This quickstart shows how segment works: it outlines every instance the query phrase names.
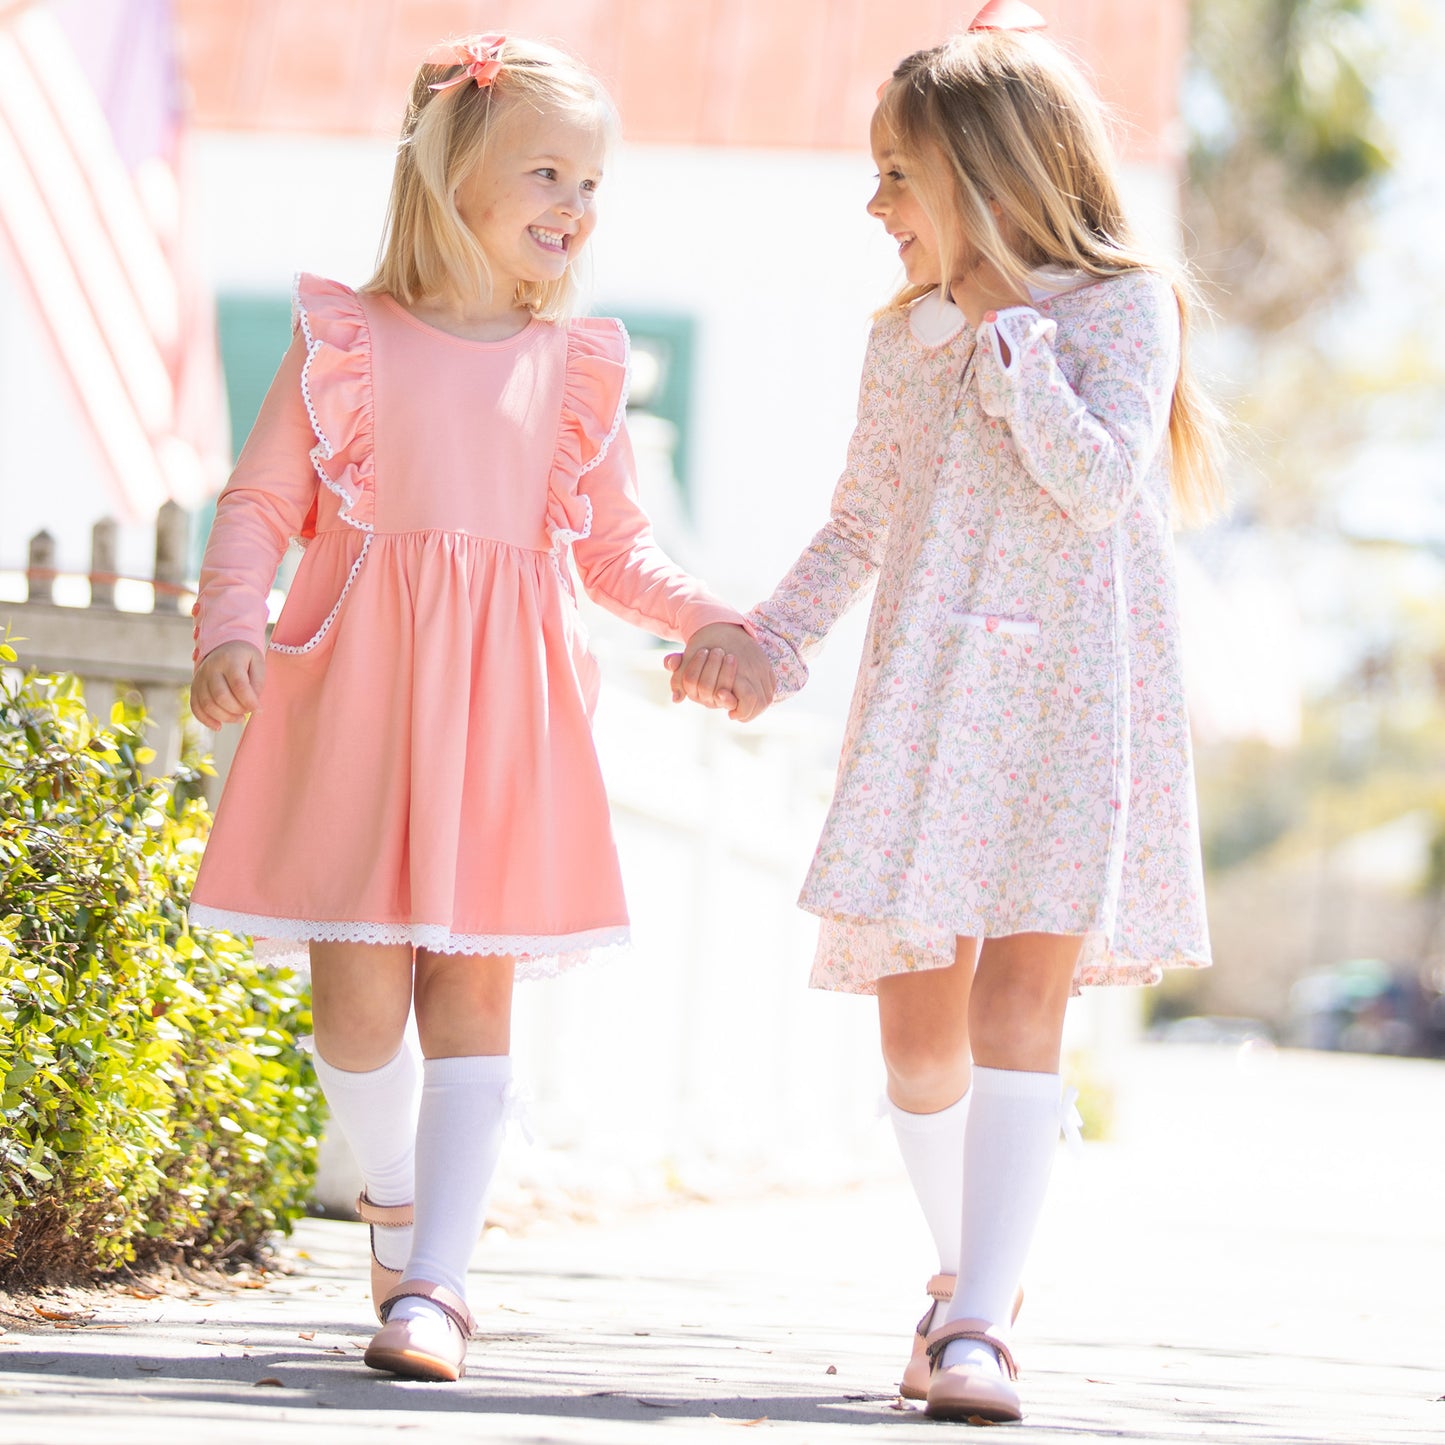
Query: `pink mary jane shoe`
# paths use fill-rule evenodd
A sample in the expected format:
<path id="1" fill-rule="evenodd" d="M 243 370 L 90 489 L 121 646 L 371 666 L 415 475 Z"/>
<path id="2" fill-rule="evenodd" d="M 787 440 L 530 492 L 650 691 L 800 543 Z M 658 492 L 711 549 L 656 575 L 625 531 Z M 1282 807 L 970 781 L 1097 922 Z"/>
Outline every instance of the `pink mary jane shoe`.
<path id="1" fill-rule="evenodd" d="M 474 1320 L 464 1301 L 443 1286 L 422 1280 L 407 1280 L 382 1302 L 380 1312 L 384 1322 L 364 1353 L 364 1363 L 371 1368 L 414 1379 L 433 1381 L 456 1381 L 464 1374 L 468 1339 L 474 1326 Z M 410 1298 L 427 1299 L 442 1312 L 442 1318 L 428 1313 L 427 1317 L 392 1321 L 389 1317 L 399 1301 Z"/>
<path id="2" fill-rule="evenodd" d="M 1015 1422 L 1022 1419 L 1021 1403 L 1014 1382 L 1018 1377 L 1017 1367 L 1006 1342 L 985 1320 L 958 1320 L 932 1331 L 928 1336 L 927 1353 L 931 1366 L 925 1412 L 929 1418 L 947 1421 Z M 999 1371 L 959 1366 L 947 1367 L 941 1364 L 943 1352 L 950 1343 L 960 1340 L 976 1340 L 992 1348 L 999 1360 Z"/>
<path id="3" fill-rule="evenodd" d="M 389 1268 L 381 1263 L 376 1253 L 376 1230 L 411 1226 L 413 1222 L 413 1205 L 380 1206 L 372 1203 L 363 1191 L 356 1200 L 356 1210 L 359 1217 L 370 1226 L 371 1268 L 371 1291 L 373 1306 L 379 1320 L 383 1318 L 381 1311 L 382 1302 L 395 1291 L 402 1281 L 403 1270 Z"/>
<path id="4" fill-rule="evenodd" d="M 927 1338 L 933 1327 L 939 1306 L 947 1304 L 952 1298 L 956 1283 L 955 1275 L 935 1274 L 928 1282 L 927 1292 L 932 1301 L 915 1328 L 910 1357 L 904 1369 L 898 1393 L 905 1399 L 922 1400 L 927 1399 L 930 1368 L 927 1352 Z M 1021 1287 L 1015 1293 L 1010 1321 L 1016 1320 L 1023 1302 L 1023 1291 Z"/>

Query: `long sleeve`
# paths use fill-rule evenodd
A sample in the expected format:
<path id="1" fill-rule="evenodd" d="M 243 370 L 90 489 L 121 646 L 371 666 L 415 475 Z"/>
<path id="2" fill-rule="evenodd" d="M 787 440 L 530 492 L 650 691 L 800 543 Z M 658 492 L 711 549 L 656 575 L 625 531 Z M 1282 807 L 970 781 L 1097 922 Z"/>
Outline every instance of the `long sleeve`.
<path id="1" fill-rule="evenodd" d="M 1031 307 L 1017 307 L 989 314 L 979 328 L 978 382 L 983 410 L 1006 421 L 1024 467 L 1076 525 L 1089 532 L 1109 529 L 1124 511 L 1164 442 L 1179 362 L 1180 340 L 1178 306 L 1165 280 L 1142 270 L 1102 283 L 1097 289 L 1107 300 L 1084 331 L 1070 338 L 1082 363 L 1071 386 L 1056 357 L 1057 322 Z"/>
<path id="2" fill-rule="evenodd" d="M 855 428 L 849 443 L 845 468 L 834 491 L 829 517 L 767 600 L 748 615 L 774 668 L 779 699 L 801 690 L 809 677 L 805 656 L 819 644 L 846 611 L 860 599 L 881 564 L 898 487 L 898 447 L 889 422 L 889 390 L 880 344 L 881 321 L 870 337 L 863 369 Z"/>
<path id="3" fill-rule="evenodd" d="M 638 502 L 632 446 L 625 425 L 621 425 L 600 461 L 579 480 L 578 489 L 590 516 L 583 534 L 573 539 L 572 550 L 587 595 L 621 618 L 665 638 L 687 640 L 699 627 L 718 622 L 747 626 L 741 614 L 720 601 L 703 584 L 672 562 L 656 543 L 649 521 Z"/>
<path id="4" fill-rule="evenodd" d="M 279 564 L 291 537 L 301 532 L 320 485 L 308 454 L 316 441 L 302 396 L 301 371 L 307 355 L 304 337 L 298 334 L 282 361 L 229 482 L 219 498 L 202 565 L 197 613 L 197 661 L 224 642 L 240 640 L 265 649 L 268 596 Z"/>

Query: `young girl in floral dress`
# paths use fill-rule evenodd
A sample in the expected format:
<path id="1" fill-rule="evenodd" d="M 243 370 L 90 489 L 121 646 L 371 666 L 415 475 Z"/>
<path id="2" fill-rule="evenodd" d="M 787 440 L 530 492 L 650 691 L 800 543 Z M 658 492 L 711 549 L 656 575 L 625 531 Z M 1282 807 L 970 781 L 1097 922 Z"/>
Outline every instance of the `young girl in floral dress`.
<path id="1" fill-rule="evenodd" d="M 599 685 L 572 593 L 569 555 L 593 598 L 657 634 L 718 646 L 744 708 L 771 695 L 770 668 L 735 614 L 659 552 L 638 504 L 624 419 L 628 337 L 615 320 L 570 320 L 574 263 L 591 233 L 613 112 L 597 82 L 569 57 L 535 44 L 488 34 L 441 48 L 416 73 L 396 164 L 387 237 L 377 275 L 361 290 L 303 275 L 296 288 L 296 334 L 217 511 L 200 581 L 193 710 L 212 729 L 250 713 L 193 895 L 191 922 L 310 948 L 317 1069 L 334 1120 L 353 1148 L 366 1183 L 359 1209 L 373 1227 L 373 1294 L 383 1325 L 365 1355 L 370 1366 L 424 1379 L 457 1379 L 472 1326 L 463 1283 L 500 1144 L 510 1083 L 509 1024 L 513 977 L 552 972 L 626 936 L 627 916 L 589 721 Z M 308 545 L 268 646 L 267 594 L 290 536 Z M 420 1077 L 402 1036 L 413 1006 L 425 1061 Z"/>
<path id="2" fill-rule="evenodd" d="M 1059 1048 L 1067 1000 L 1082 985 L 1157 982 L 1161 969 L 1209 962 L 1190 744 L 1180 663 L 1171 516 L 1205 516 L 1218 502 L 1204 409 L 1183 361 L 1185 291 L 1135 240 L 1123 212 L 1098 100 L 1026 6 L 995 0 L 963 35 L 903 60 L 881 91 L 870 134 L 880 179 L 867 208 L 897 242 L 908 284 L 876 320 L 866 353 L 856 429 L 829 519 L 767 602 L 750 614 L 786 696 L 807 680 L 806 654 L 876 578 L 877 588 L 832 806 L 801 900 L 823 920 L 812 983 L 877 996 L 890 1107 L 907 1170 L 937 1244 L 940 1261 L 902 1386 L 939 1419 L 1020 1419 L 1009 1330 L 1061 1123 Z M 674 668 L 674 695 L 714 703 L 717 662 L 692 645 Z"/>

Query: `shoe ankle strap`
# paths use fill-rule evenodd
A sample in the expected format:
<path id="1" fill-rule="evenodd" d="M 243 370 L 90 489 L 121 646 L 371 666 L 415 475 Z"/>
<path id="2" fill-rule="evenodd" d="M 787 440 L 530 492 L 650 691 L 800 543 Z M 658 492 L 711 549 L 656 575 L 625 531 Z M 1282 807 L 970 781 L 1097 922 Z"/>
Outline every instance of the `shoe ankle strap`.
<path id="1" fill-rule="evenodd" d="M 990 1324 L 981 1320 L 960 1320 L 945 1324 L 930 1332 L 926 1338 L 926 1351 L 931 1367 L 937 1368 L 942 1352 L 954 1341 L 969 1340 L 985 1344 L 994 1350 L 1010 1380 L 1017 1380 L 1019 1373 L 1016 1363 L 1006 1342 Z"/>
<path id="2" fill-rule="evenodd" d="M 929 1280 L 925 1292 L 936 1301 L 947 1301 L 952 1299 L 956 1288 L 956 1274 L 935 1273 Z"/>
<path id="3" fill-rule="evenodd" d="M 356 1200 L 356 1211 L 361 1220 L 371 1225 L 385 1227 L 405 1227 L 413 1225 L 414 1206 L 410 1203 L 398 1205 L 385 1206 L 374 1204 L 363 1191 Z"/>
<path id="4" fill-rule="evenodd" d="M 404 1281 L 381 1302 L 378 1312 L 383 1321 L 388 1320 L 395 1305 L 404 1299 L 415 1298 L 427 1300 L 435 1305 L 451 1318 L 461 1331 L 464 1339 L 470 1338 L 475 1326 L 475 1321 L 465 1301 L 443 1285 L 420 1279 L 409 1279 Z"/>

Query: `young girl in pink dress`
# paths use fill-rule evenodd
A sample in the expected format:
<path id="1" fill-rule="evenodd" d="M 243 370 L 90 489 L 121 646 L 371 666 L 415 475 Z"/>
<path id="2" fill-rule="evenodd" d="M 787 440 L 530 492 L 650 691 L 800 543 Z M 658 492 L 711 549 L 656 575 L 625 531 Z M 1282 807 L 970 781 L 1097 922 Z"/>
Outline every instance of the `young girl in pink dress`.
<path id="1" fill-rule="evenodd" d="M 358 1208 L 373 1227 L 373 1294 L 383 1325 L 365 1355 L 370 1366 L 430 1380 L 460 1376 L 471 1326 L 463 1282 L 501 1140 L 510 1082 L 509 1019 L 513 977 L 551 973 L 627 936 L 627 916 L 589 720 L 599 686 L 571 588 L 572 560 L 590 596 L 630 621 L 705 650 L 734 677 L 740 716 L 771 696 L 770 668 L 734 613 L 660 553 L 638 505 L 624 417 L 628 338 L 618 321 L 569 319 L 575 259 L 590 237 L 613 112 L 597 82 L 571 59 L 537 45 L 489 34 L 435 51 L 415 77 L 398 155 L 379 271 L 361 290 L 303 275 L 295 288 L 295 336 L 218 508 L 200 579 L 193 711 L 211 729 L 249 715 L 193 895 L 192 923 L 310 947 L 317 1069 L 334 1119 L 353 1148 L 366 1183 Z M 291 536 L 307 547 L 268 647 L 266 595 Z M 420 1076 L 402 1035 L 413 1006 L 425 1061 Z"/>
<path id="2" fill-rule="evenodd" d="M 937 1243 L 940 1265 L 901 1388 L 941 1419 L 1020 1419 L 1008 1331 L 1060 1129 L 1060 1042 L 1066 1002 L 1079 985 L 1157 982 L 1161 968 L 1209 962 L 1190 746 L 1180 665 L 1170 514 L 1205 515 L 1218 499 L 1201 405 L 1182 365 L 1182 294 L 1132 235 L 1121 208 L 1098 101 L 1026 6 L 991 3 L 964 35 L 903 60 L 881 91 L 870 134 L 880 180 L 867 208 L 897 241 L 908 283 L 875 321 L 864 365 L 857 425 L 829 519 L 767 602 L 750 614 L 786 696 L 806 682 L 804 657 L 875 578 L 878 584 L 831 810 L 801 900 L 823 919 L 813 984 L 877 996 L 891 1110 L 907 1171 Z M 708 661 L 690 647 L 674 677 L 674 694 L 714 702 Z"/>

